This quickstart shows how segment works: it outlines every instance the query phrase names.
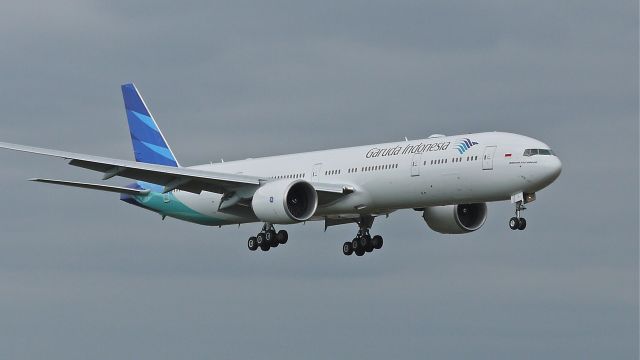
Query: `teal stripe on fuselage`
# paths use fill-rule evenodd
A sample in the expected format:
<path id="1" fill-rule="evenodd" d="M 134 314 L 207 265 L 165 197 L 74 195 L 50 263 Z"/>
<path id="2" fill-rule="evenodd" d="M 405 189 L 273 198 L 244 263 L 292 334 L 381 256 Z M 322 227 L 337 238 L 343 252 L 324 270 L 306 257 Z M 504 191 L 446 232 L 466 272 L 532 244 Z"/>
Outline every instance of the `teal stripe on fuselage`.
<path id="1" fill-rule="evenodd" d="M 182 220 L 204 225 L 208 225 L 212 226 L 226 224 L 223 220 L 208 216 L 194 210 L 189 207 L 176 198 L 172 192 L 162 194 L 163 187 L 158 185 L 144 182 L 138 182 L 138 185 L 145 189 L 152 190 L 149 194 L 141 196 L 133 196 L 133 199 L 141 206 L 150 210 L 157 212 L 162 215 L 176 218 Z"/>

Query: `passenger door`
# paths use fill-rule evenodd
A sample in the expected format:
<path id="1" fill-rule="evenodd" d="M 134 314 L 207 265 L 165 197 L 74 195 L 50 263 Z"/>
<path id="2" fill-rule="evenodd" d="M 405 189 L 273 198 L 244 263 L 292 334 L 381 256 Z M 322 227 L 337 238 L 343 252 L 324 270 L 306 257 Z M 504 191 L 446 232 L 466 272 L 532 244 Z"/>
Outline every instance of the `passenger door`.
<path id="1" fill-rule="evenodd" d="M 422 153 L 415 153 L 412 158 L 411 171 L 411 176 L 419 176 L 420 174 L 420 164 L 422 157 Z"/>
<path id="2" fill-rule="evenodd" d="M 318 163 L 314 165 L 312 171 L 312 181 L 314 182 L 318 182 L 322 166 L 322 163 Z"/>
<path id="3" fill-rule="evenodd" d="M 493 161 L 495 154 L 497 146 L 486 146 L 485 148 L 482 162 L 483 166 L 483 170 L 492 170 L 493 168 Z"/>

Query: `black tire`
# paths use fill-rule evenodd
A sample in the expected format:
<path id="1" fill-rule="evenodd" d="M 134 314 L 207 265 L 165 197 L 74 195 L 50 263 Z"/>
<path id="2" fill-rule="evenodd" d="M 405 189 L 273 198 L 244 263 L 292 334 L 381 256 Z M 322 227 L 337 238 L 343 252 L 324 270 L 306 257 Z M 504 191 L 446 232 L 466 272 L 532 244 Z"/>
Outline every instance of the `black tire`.
<path id="1" fill-rule="evenodd" d="M 525 219 L 524 218 L 520 218 L 519 221 L 518 230 L 524 230 L 526 227 L 527 223 Z"/>
<path id="2" fill-rule="evenodd" d="M 249 250 L 253 251 L 257 250 L 258 246 L 256 239 L 256 237 L 250 237 L 248 240 L 248 246 Z"/>
<path id="3" fill-rule="evenodd" d="M 265 238 L 268 243 L 273 244 L 276 240 L 276 232 L 272 230 L 268 230 L 270 231 L 265 232 Z"/>
<path id="4" fill-rule="evenodd" d="M 256 239 L 258 246 L 261 246 L 267 243 L 265 236 L 266 235 L 262 232 L 256 236 Z"/>
<path id="5" fill-rule="evenodd" d="M 358 238 L 354 238 L 352 242 L 352 247 L 354 251 L 357 251 L 361 246 Z"/>
<path id="6" fill-rule="evenodd" d="M 372 244 L 375 250 L 376 249 L 381 249 L 383 245 L 383 238 L 379 235 L 377 235 L 372 238 Z"/>
<path id="7" fill-rule="evenodd" d="M 271 248 L 275 248 L 279 246 L 279 242 L 274 237 L 274 241 L 273 239 L 269 244 Z"/>
<path id="8" fill-rule="evenodd" d="M 365 254 L 365 250 L 363 249 L 359 249 L 354 251 L 357 257 L 358 256 L 363 256 Z"/>
<path id="9" fill-rule="evenodd" d="M 283 230 L 278 231 L 278 232 L 276 237 L 279 243 L 282 244 L 286 244 L 288 240 L 288 235 L 287 231 Z"/>
<path id="10" fill-rule="evenodd" d="M 348 256 L 352 255 L 354 251 L 352 246 L 352 242 L 345 242 L 343 245 L 343 254 L 347 256 Z"/>
<path id="11" fill-rule="evenodd" d="M 509 222 L 509 227 L 513 230 L 517 230 L 519 227 L 520 223 L 518 218 L 514 217 L 512 217 Z"/>
<path id="12" fill-rule="evenodd" d="M 269 251 L 270 247 L 270 245 L 266 242 L 261 245 L 260 246 L 261 250 L 267 252 L 265 251 Z"/>
<path id="13" fill-rule="evenodd" d="M 364 235 L 359 238 L 359 243 L 360 247 L 365 248 L 371 243 L 371 237 L 368 235 Z"/>
<path id="14" fill-rule="evenodd" d="M 374 249 L 373 245 L 370 243 L 368 243 L 365 247 L 365 252 L 369 253 L 373 251 Z"/>

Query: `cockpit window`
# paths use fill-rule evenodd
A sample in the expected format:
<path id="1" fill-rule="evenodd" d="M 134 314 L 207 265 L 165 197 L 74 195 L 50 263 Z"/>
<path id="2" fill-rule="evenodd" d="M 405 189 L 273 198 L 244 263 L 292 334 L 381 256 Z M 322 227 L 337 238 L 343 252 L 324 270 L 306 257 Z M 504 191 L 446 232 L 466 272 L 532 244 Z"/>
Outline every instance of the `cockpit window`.
<path id="1" fill-rule="evenodd" d="M 552 150 L 548 149 L 526 149 L 524 152 L 523 156 L 543 155 L 555 155 L 555 154 Z"/>

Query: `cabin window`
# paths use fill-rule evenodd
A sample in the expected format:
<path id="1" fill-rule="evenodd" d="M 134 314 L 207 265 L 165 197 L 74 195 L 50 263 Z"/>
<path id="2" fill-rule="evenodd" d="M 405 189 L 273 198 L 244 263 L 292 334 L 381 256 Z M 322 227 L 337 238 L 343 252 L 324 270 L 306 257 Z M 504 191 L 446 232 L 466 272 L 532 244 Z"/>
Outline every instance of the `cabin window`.
<path id="1" fill-rule="evenodd" d="M 555 154 L 552 150 L 548 149 L 526 149 L 524 152 L 523 156 L 545 155 L 555 155 Z"/>

